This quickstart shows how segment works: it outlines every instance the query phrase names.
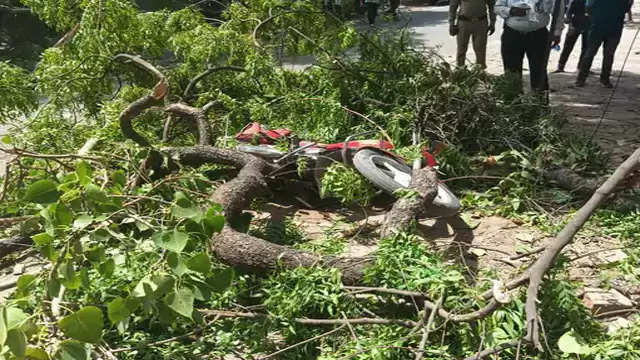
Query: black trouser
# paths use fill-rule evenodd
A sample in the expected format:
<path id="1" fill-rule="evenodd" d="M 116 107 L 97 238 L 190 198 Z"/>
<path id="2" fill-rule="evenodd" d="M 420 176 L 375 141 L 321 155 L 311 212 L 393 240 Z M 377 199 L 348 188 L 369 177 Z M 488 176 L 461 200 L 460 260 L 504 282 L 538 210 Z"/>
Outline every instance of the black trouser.
<path id="1" fill-rule="evenodd" d="M 601 75 L 600 76 L 601 80 L 609 80 L 611 73 L 614 60 L 615 52 L 620 41 L 622 33 L 622 27 L 609 30 L 600 29 L 592 26 L 589 31 L 588 40 L 588 47 L 583 59 L 578 77 L 579 80 L 584 81 L 587 77 L 591 68 L 594 59 L 601 45 L 603 45 L 603 59 Z"/>
<path id="2" fill-rule="evenodd" d="M 571 25 L 566 35 L 564 43 L 564 47 L 560 56 L 558 68 L 563 70 L 570 55 L 579 37 L 582 37 L 581 42 L 581 49 L 578 67 L 579 70 L 584 56 L 588 47 L 588 33 L 586 29 L 577 28 Z"/>
<path id="3" fill-rule="evenodd" d="M 391 12 L 395 12 L 398 8 L 400 4 L 400 0 L 389 0 L 390 9 L 388 10 Z"/>
<path id="4" fill-rule="evenodd" d="M 370 24 L 374 24 L 377 16 L 377 12 L 379 4 L 377 3 L 373 3 L 367 2 L 365 3 L 367 10 L 367 16 L 369 23 Z"/>
<path id="5" fill-rule="evenodd" d="M 543 28 L 527 33 L 523 33 L 515 30 L 505 25 L 502 37 L 501 51 L 505 73 L 511 73 L 522 78 L 523 62 L 525 54 L 529 63 L 531 88 L 535 91 L 541 92 L 549 89 L 547 75 L 547 66 L 549 55 L 549 49 L 550 41 L 548 29 Z"/>

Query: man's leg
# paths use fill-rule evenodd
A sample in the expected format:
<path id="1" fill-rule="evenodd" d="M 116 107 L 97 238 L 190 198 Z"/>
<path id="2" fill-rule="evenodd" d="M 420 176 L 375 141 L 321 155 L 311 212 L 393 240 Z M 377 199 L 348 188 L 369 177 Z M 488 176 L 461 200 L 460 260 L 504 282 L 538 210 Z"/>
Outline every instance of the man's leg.
<path id="1" fill-rule="evenodd" d="M 578 74 L 576 82 L 576 86 L 584 86 L 592 65 L 594 59 L 603 41 L 603 36 L 602 32 L 592 28 L 592 29 L 588 31 L 588 42 L 587 49 L 581 62 L 581 66 Z"/>
<path id="2" fill-rule="evenodd" d="M 367 17 L 370 25 L 371 25 L 375 24 L 375 20 L 377 16 L 377 14 L 378 4 L 376 3 L 367 2 L 365 3 L 367 10 Z"/>
<path id="3" fill-rule="evenodd" d="M 580 56 L 577 69 L 579 70 L 581 68 L 584 57 L 586 55 L 588 48 L 588 43 L 589 45 L 588 38 L 588 30 L 583 30 L 580 35 L 581 35 L 581 49 Z"/>
<path id="4" fill-rule="evenodd" d="M 528 60 L 530 72 L 530 81 L 532 90 L 540 93 L 548 90 L 547 68 L 550 48 L 550 39 L 548 30 L 545 27 L 527 34 L 525 49 L 525 52 Z"/>
<path id="5" fill-rule="evenodd" d="M 473 22 L 473 31 L 472 35 L 473 39 L 473 45 L 474 51 L 476 58 L 476 63 L 484 69 L 486 69 L 486 51 L 488 32 L 488 20 L 484 19 L 485 20 L 477 21 Z"/>
<path id="6" fill-rule="evenodd" d="M 457 66 L 461 67 L 465 65 L 466 58 L 466 54 L 468 49 L 469 41 L 472 34 L 473 25 L 471 21 L 459 21 L 458 25 L 457 44 L 457 54 L 456 58 L 457 62 Z"/>
<path id="7" fill-rule="evenodd" d="M 615 53 L 621 37 L 622 31 L 617 31 L 612 34 L 610 34 L 604 38 L 603 55 L 603 61 L 602 70 L 600 78 L 601 83 L 606 87 L 611 88 L 610 77 L 614 60 Z"/>
<path id="8" fill-rule="evenodd" d="M 570 55 L 580 34 L 578 30 L 575 27 L 571 26 L 568 31 L 566 35 L 564 43 L 564 47 L 560 56 L 558 65 L 557 72 L 564 72 L 564 69 Z"/>
<path id="9" fill-rule="evenodd" d="M 505 74 L 510 74 L 517 77 L 522 78 L 523 61 L 525 52 L 524 46 L 525 42 L 525 36 L 518 32 L 508 27 L 505 27 L 502 34 L 501 41 L 501 52 Z"/>

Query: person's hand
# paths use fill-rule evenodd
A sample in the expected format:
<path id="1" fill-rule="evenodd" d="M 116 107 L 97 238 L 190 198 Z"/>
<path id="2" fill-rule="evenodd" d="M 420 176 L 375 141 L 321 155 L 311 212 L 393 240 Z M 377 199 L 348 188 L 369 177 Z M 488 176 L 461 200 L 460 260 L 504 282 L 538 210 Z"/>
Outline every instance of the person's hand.
<path id="1" fill-rule="evenodd" d="M 517 7 L 511 7 L 510 10 L 509 14 L 510 16 L 519 17 L 525 16 L 527 15 L 527 11 L 528 9 Z"/>
<path id="2" fill-rule="evenodd" d="M 560 44 L 561 40 L 561 36 L 559 35 L 553 35 L 551 39 L 551 48 L 552 48 Z"/>
<path id="3" fill-rule="evenodd" d="M 450 24 L 449 30 L 449 34 L 452 36 L 457 36 L 458 32 L 458 26 L 454 24 Z"/>
<path id="4" fill-rule="evenodd" d="M 488 28 L 488 33 L 489 37 L 490 35 L 494 34 L 495 30 L 495 23 L 491 23 Z"/>

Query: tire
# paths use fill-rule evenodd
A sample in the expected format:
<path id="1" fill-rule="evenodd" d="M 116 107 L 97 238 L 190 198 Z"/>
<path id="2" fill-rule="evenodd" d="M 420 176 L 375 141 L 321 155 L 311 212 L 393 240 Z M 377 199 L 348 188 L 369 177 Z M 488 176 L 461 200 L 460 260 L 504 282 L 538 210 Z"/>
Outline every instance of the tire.
<path id="1" fill-rule="evenodd" d="M 353 159 L 354 167 L 375 186 L 392 195 L 398 189 L 408 187 L 411 176 L 411 169 L 408 165 L 380 152 L 369 149 L 364 149 L 357 152 Z M 430 217 L 449 217 L 454 215 L 459 212 L 461 205 L 458 199 L 443 183 L 439 183 L 438 188 L 438 192 L 431 205 L 426 208 L 423 215 Z"/>

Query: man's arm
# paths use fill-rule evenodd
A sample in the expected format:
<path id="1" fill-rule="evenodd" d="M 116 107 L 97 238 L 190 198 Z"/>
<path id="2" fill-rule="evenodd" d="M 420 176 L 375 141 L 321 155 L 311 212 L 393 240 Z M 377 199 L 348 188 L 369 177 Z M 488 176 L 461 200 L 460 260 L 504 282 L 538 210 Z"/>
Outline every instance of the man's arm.
<path id="1" fill-rule="evenodd" d="M 450 25 L 454 25 L 456 23 L 457 13 L 459 6 L 459 0 L 450 0 L 449 15 L 449 23 Z"/>
<path id="2" fill-rule="evenodd" d="M 552 30 L 552 34 L 557 37 L 561 36 L 564 24 L 562 20 L 564 17 L 565 12 L 566 4 L 565 0 L 555 0 L 559 4 L 554 4 L 554 12 L 552 15 L 552 24 L 554 24 L 554 28 Z"/>
<path id="3" fill-rule="evenodd" d="M 494 10 L 495 14 L 505 19 L 509 17 L 510 8 L 509 7 L 508 0 L 497 0 L 495 3 Z"/>

